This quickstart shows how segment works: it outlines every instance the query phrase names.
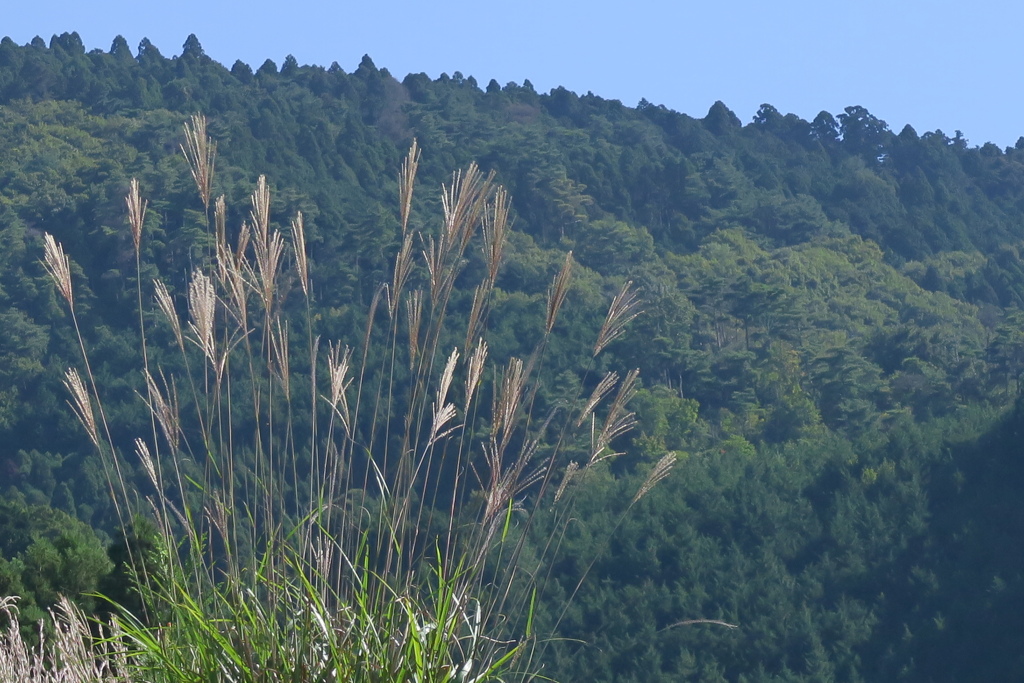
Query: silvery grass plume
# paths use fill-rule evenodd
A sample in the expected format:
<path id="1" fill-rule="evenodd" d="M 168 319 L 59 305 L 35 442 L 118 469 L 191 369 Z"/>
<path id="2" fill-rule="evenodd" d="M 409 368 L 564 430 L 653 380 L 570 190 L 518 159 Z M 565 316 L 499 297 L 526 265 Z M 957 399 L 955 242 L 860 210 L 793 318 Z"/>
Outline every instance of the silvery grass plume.
<path id="1" fill-rule="evenodd" d="M 130 683 L 130 679 L 119 673 L 128 656 L 126 651 L 118 646 L 117 632 L 111 633 L 112 638 L 95 641 L 83 614 L 63 595 L 56 606 L 50 610 L 53 627 L 52 634 L 40 625 L 38 646 L 32 647 L 22 638 L 15 596 L 0 598 L 0 614 L 7 622 L 7 627 L 0 635 L 0 683 Z"/>
<path id="2" fill-rule="evenodd" d="M 194 114 L 184 128 L 186 140 L 181 146 L 181 150 L 189 165 L 192 176 L 205 209 L 209 209 L 216 157 L 216 145 L 207 133 L 207 118 L 201 114 Z"/>

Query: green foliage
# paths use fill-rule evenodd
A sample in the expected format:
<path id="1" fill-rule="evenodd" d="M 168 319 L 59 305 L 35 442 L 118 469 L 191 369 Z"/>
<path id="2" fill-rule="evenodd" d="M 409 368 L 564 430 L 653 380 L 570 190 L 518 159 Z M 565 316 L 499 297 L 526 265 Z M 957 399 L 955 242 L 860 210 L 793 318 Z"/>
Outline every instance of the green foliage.
<path id="1" fill-rule="evenodd" d="M 14 499 L 0 500 L 0 594 L 20 596 L 19 608 L 27 637 L 32 638 L 36 621 L 44 617 L 48 608 L 56 604 L 59 596 L 66 596 L 94 610 L 97 606 L 90 596 L 112 567 L 102 543 L 88 526 L 62 511 L 39 505 L 27 505 Z"/>

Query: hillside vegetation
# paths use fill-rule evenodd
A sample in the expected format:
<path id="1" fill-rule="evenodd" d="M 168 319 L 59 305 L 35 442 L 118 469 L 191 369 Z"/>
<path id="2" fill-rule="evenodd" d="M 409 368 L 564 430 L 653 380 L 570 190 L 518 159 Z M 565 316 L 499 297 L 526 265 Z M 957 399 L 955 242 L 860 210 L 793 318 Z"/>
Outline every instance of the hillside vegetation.
<path id="1" fill-rule="evenodd" d="M 77 340 L 41 264 L 43 232 L 54 235 L 69 253 L 78 289 L 76 303 L 115 441 L 127 450 L 150 416 L 144 402 L 136 292 L 160 276 L 183 308 L 189 274 L 214 248 L 209 218 L 180 150 L 183 121 L 203 111 L 218 151 L 214 192 L 227 198 L 227 229 L 236 236 L 258 176 L 265 173 L 272 191 L 271 215 L 283 226 L 300 210 L 305 218 L 315 333 L 357 345 L 366 327 L 366 314 L 402 243 L 397 173 L 414 137 L 423 151 L 410 223 L 437 232 L 438 190 L 452 170 L 476 162 L 510 193 L 512 229 L 490 306 L 488 335 L 493 361 L 528 356 L 543 337 L 548 286 L 571 250 L 576 275 L 535 377 L 539 415 L 592 388 L 604 371 L 639 368 L 635 430 L 613 444 L 623 454 L 592 481 L 538 594 L 536 631 L 555 635 L 538 647 L 544 674 L 565 681 L 913 681 L 1016 680 L 1022 676 L 1024 510 L 1017 497 L 1024 475 L 1017 448 L 1024 419 L 1017 409 L 1024 355 L 1024 137 L 1014 149 L 972 145 L 958 133 L 894 131 L 859 105 L 806 121 L 765 104 L 746 125 L 721 102 L 699 119 L 642 101 L 635 107 L 562 89 L 537 94 L 529 82 L 483 85 L 461 74 L 396 78 L 366 57 L 350 74 L 339 66 L 217 64 L 192 35 L 173 59 L 145 40 L 134 53 L 121 37 L 106 51 L 86 52 L 76 33 L 22 45 L 0 41 L 0 595 L 22 594 L 22 613 L 37 617 L 59 594 L 125 590 L 114 568 L 120 536 L 104 470 L 67 404 L 63 371 L 79 361 Z M 606 302 L 629 280 L 641 291 L 644 313 L 595 361 L 591 350 Z M 134 176 L 150 201 L 139 275 L 123 201 Z M 450 316 L 467 319 L 486 258 L 471 250 L 449 301 Z M 667 451 L 679 456 L 673 475 L 633 506 L 633 492 Z M 306 304 L 292 281 L 284 315 L 303 318 Z M 561 523 L 554 513 L 536 520 L 537 539 Z M 559 450 L 559 468 L 585 455 Z"/>

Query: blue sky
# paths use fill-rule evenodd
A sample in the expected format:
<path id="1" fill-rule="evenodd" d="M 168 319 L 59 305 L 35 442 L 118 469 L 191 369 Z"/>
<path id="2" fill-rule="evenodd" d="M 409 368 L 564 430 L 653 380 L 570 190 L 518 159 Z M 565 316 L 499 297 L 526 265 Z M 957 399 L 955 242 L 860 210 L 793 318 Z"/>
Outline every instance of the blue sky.
<path id="1" fill-rule="evenodd" d="M 301 63 L 329 64 L 334 61 L 351 72 L 365 53 L 400 79 L 410 72 L 424 72 L 433 77 L 458 70 L 482 83 L 530 80 L 540 92 L 561 85 L 580 93 L 590 92 L 633 106 L 642 98 L 700 118 L 716 100 L 722 100 L 746 123 L 763 102 L 810 120 L 822 109 L 838 114 L 847 105 L 863 105 L 897 132 L 908 122 L 920 133 L 938 128 L 951 137 L 958 128 L 973 146 L 989 141 L 1005 147 L 1024 135 L 1024 91 L 1022 87 L 1024 3 L 1007 0 L 905 0 L 841 2 L 794 0 L 678 0 L 650 0 L 571 2 L 559 0 L 396 2 L 298 0 L 234 2 L 183 0 L 160 2 L 38 0 L 8 3 L 0 17 L 0 33 L 23 45 L 34 37 L 77 30 L 88 48 L 108 49 L 114 36 L 121 33 L 133 47 L 146 36 L 167 56 L 178 54 L 188 34 L 195 32 L 208 55 L 228 66 L 239 58 L 256 68 L 268 57 L 279 64 L 290 53 Z"/>

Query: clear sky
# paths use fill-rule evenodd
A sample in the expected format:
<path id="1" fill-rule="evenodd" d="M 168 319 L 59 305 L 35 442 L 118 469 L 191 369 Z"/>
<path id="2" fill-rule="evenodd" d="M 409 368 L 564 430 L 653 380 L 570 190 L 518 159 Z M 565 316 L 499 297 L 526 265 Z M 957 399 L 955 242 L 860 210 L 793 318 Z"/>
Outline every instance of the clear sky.
<path id="1" fill-rule="evenodd" d="M 47 40 L 55 33 L 78 31 L 88 49 L 107 49 L 119 33 L 134 47 L 147 36 L 165 56 L 178 55 L 189 32 L 197 35 L 207 54 L 229 67 L 238 58 L 256 68 L 268 57 L 280 65 L 289 53 L 302 64 L 339 65 L 353 72 L 364 53 L 401 80 L 408 72 L 424 72 L 431 76 L 459 71 L 485 85 L 492 77 L 502 84 L 529 79 L 539 92 L 561 85 L 579 93 L 589 92 L 633 106 L 642 98 L 700 118 L 716 100 L 722 100 L 746 123 L 762 102 L 811 120 L 821 109 L 837 114 L 847 105 L 862 105 L 897 132 L 908 122 L 920 133 L 938 128 L 951 137 L 958 128 L 973 146 L 989 141 L 1012 146 L 1024 132 L 1022 75 L 1024 4 L 1018 0 L 863 0 L 836 2 L 825 0 L 630 0 L 620 1 L 516 0 L 512 2 L 297 0 L 230 2 L 219 0 L 128 1 L 124 0 L 8 0 L 0 18 L 0 33 L 23 45 L 37 35 Z"/>

